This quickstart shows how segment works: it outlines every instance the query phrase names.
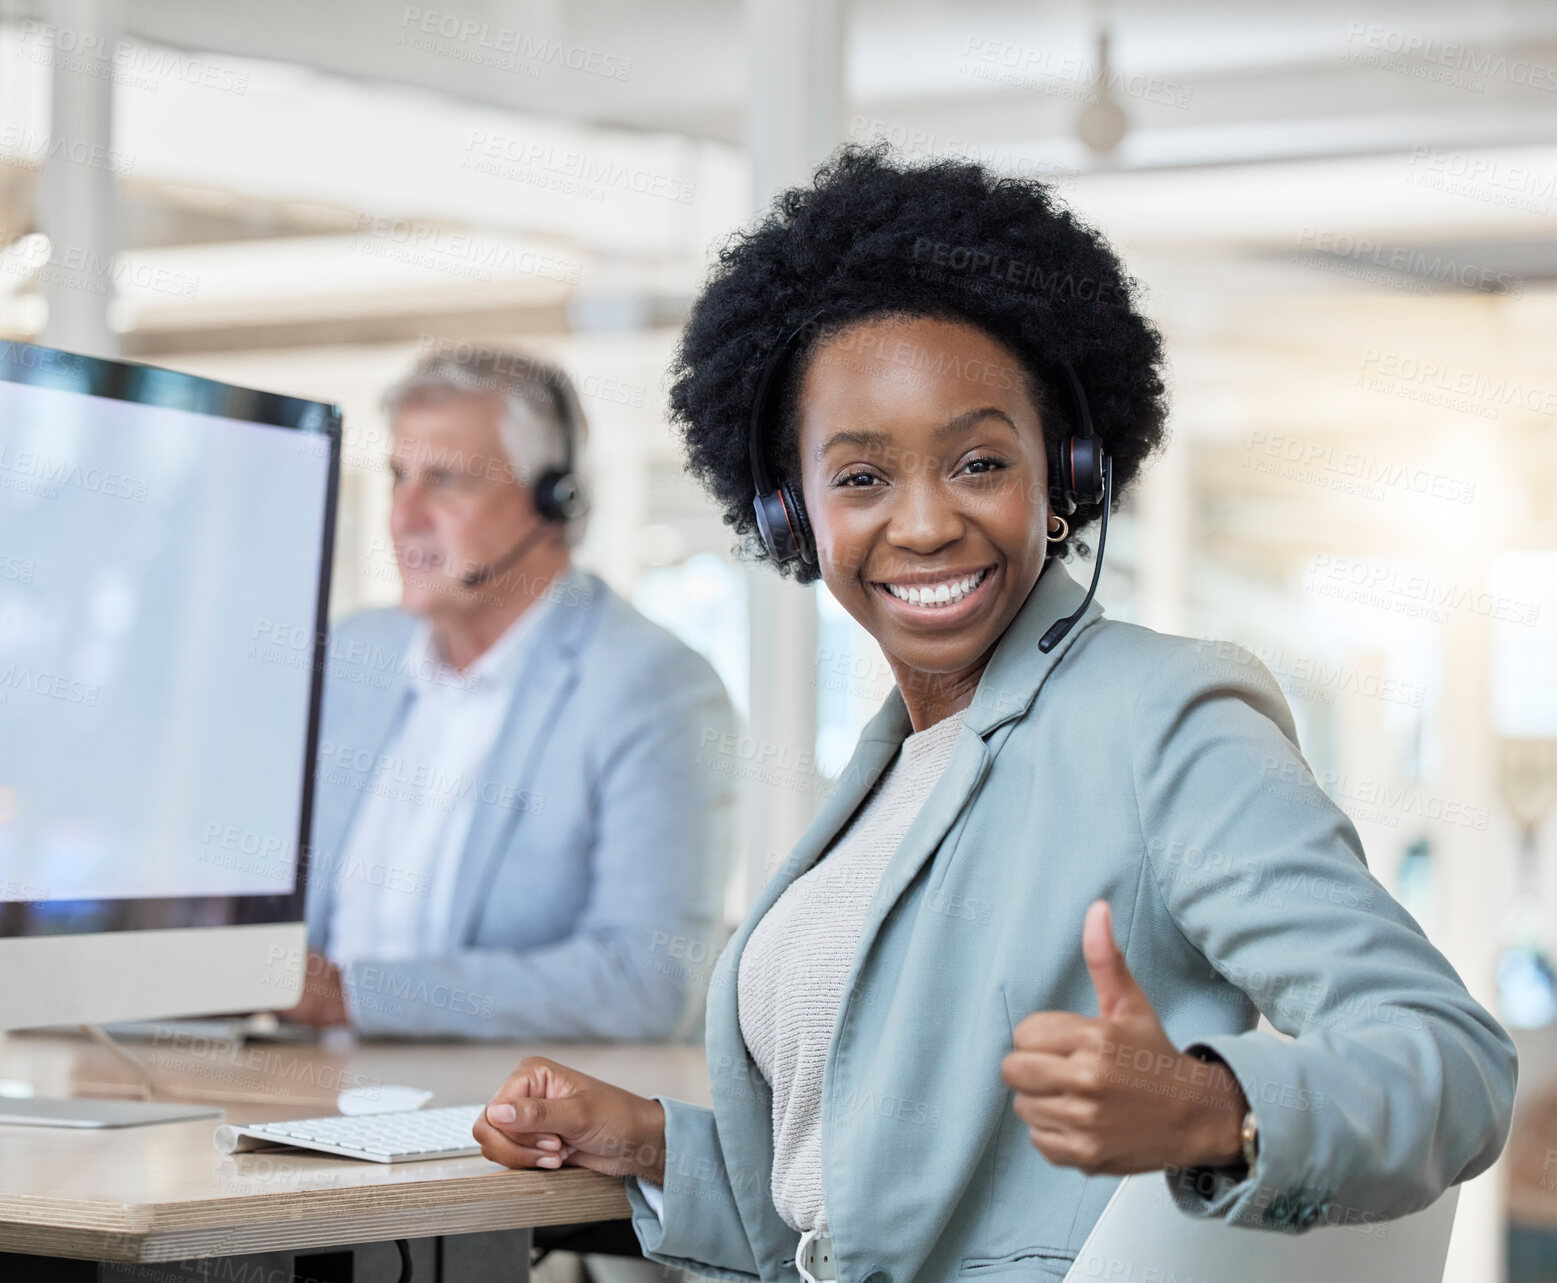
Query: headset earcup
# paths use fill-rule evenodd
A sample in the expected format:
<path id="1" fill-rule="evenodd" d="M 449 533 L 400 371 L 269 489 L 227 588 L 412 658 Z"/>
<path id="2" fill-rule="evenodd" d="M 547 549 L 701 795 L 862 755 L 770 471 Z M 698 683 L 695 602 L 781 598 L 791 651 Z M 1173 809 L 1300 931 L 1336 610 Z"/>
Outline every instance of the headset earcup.
<path id="1" fill-rule="evenodd" d="M 815 565 L 817 561 L 814 536 L 802 498 L 797 488 L 787 481 L 780 486 L 784 502 L 791 519 L 790 524 L 795 534 L 796 550 L 802 561 L 809 565 Z"/>
<path id="2" fill-rule="evenodd" d="M 777 563 L 783 563 L 793 559 L 797 554 L 794 537 L 784 498 L 780 491 L 770 491 L 754 495 L 753 507 L 759 534 L 765 549 L 770 557 Z"/>
<path id="3" fill-rule="evenodd" d="M 1104 491 L 1103 462 L 1103 445 L 1098 437 L 1071 437 L 1066 444 L 1065 452 L 1068 458 L 1066 485 L 1077 501 L 1092 504 L 1101 502 Z"/>
<path id="4" fill-rule="evenodd" d="M 569 470 L 561 468 L 548 468 L 539 475 L 532 492 L 534 506 L 539 516 L 550 522 L 563 523 L 582 514 L 585 505 L 583 496 L 576 479 Z"/>
<path id="5" fill-rule="evenodd" d="M 566 478 L 566 473 L 557 468 L 548 468 L 540 473 L 532 488 L 532 501 L 538 515 L 545 520 L 555 522 L 563 519 L 558 491 L 559 487 L 558 483 Z"/>

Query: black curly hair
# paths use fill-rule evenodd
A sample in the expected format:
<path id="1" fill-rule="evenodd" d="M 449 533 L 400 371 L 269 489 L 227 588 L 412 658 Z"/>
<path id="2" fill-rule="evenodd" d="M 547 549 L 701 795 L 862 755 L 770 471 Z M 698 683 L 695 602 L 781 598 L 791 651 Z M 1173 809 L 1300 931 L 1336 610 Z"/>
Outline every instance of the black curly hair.
<path id="1" fill-rule="evenodd" d="M 1094 427 L 1112 456 L 1115 502 L 1163 440 L 1166 411 L 1162 336 L 1136 308 L 1137 287 L 1102 236 L 1057 203 L 1050 187 L 1038 180 L 1002 177 L 979 163 L 953 158 L 906 166 L 885 141 L 844 146 L 816 171 L 812 184 L 783 191 L 766 217 L 726 240 L 682 335 L 671 373 L 670 408 L 693 474 L 723 506 L 725 519 L 751 556 L 768 559 L 755 527 L 747 434 L 756 386 L 769 357 L 795 330 L 805 327 L 780 379 L 777 403 L 765 417 L 776 427 L 765 453 L 776 479 L 798 480 L 797 390 L 818 344 L 866 318 L 927 316 L 971 324 L 998 340 L 1019 359 L 1045 427 L 1052 470 L 1057 440 L 1075 430 L 1072 398 L 1057 362 L 1069 361 L 1085 389 Z M 1076 532 L 1100 515 L 1101 505 L 1081 504 L 1070 518 L 1071 536 L 1051 549 L 1066 557 Z M 805 583 L 820 577 L 817 569 L 796 559 L 779 567 Z"/>

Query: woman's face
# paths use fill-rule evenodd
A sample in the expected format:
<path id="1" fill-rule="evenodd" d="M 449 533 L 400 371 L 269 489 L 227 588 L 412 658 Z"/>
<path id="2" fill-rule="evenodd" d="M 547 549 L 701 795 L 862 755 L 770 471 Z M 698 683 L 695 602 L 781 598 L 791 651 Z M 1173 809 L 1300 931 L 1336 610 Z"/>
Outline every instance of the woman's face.
<path id="1" fill-rule="evenodd" d="M 959 676 L 975 683 L 991 651 L 1030 592 L 1044 563 L 1049 483 L 1040 419 L 1018 360 L 1005 346 L 975 326 L 932 318 L 864 320 L 818 347 L 799 389 L 799 445 L 803 498 L 815 533 L 820 571 L 834 596 L 877 641 L 896 669 L 906 694 L 911 675 L 956 686 Z"/>

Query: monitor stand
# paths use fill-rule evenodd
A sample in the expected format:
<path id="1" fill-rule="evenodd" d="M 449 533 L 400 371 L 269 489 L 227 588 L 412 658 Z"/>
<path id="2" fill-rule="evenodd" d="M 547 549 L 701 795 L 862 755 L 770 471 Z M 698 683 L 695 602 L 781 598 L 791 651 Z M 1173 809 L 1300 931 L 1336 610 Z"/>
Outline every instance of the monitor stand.
<path id="1" fill-rule="evenodd" d="M 113 1128 L 221 1117 L 226 1111 L 211 1106 L 169 1103 L 151 1099 L 132 1100 L 113 1098 L 48 1098 L 0 1095 L 0 1124 L 46 1126 L 85 1129 Z M 79 1029 L 127 1067 L 138 1079 L 145 1095 L 151 1097 L 159 1093 L 155 1075 L 143 1062 L 120 1046 L 96 1024 L 81 1024 Z"/>
<path id="2" fill-rule="evenodd" d="M 73 1098 L 65 1099 L 0 1097 L 0 1125 L 30 1125 L 88 1129 L 121 1127 L 222 1117 L 226 1111 L 211 1106 L 176 1104 L 163 1102 L 89 1098 Z"/>

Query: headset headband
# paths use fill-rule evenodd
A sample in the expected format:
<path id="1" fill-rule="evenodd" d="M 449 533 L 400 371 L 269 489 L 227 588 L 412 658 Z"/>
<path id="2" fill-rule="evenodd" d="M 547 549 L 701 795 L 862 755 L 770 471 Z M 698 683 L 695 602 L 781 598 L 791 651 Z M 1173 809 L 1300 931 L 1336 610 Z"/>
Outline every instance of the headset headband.
<path id="1" fill-rule="evenodd" d="M 794 328 L 780 343 L 765 365 L 755 389 L 749 432 L 750 463 L 756 494 L 763 495 L 774 490 L 763 454 L 764 443 L 762 419 L 769 397 L 770 387 L 800 336 L 824 314 L 824 309 L 813 314 Z"/>

